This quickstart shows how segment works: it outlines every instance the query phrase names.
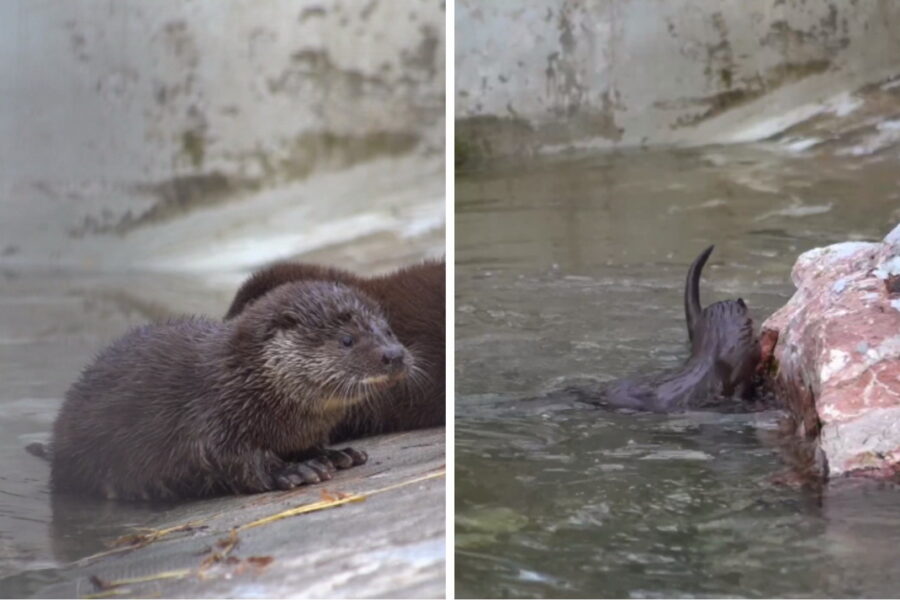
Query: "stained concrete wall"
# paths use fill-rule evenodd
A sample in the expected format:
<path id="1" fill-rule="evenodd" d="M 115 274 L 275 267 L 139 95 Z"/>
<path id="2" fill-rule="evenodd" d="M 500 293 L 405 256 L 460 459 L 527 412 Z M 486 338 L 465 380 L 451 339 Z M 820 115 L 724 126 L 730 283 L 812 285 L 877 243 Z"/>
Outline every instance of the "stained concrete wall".
<path id="1" fill-rule="evenodd" d="M 339 220 L 382 207 L 371 223 L 398 207 L 376 194 L 397 194 L 397 189 L 368 191 L 370 181 L 395 172 L 397 181 L 419 185 L 422 172 L 441 179 L 444 127 L 444 8 L 439 0 L 343 2 L 339 0 L 193 0 L 65 0 L 5 0 L 0 3 L 0 217 L 0 265 L 123 266 L 146 262 L 161 265 L 154 239 L 177 243 L 193 237 L 210 243 L 230 237 L 234 222 L 211 232 L 206 224 L 220 218 L 211 212 L 183 232 L 154 231 L 141 240 L 139 231 L 234 202 L 253 203 L 267 190 L 288 188 L 296 203 L 327 203 L 332 193 L 345 208 L 335 211 Z M 304 213 L 293 224 L 295 231 L 316 216 Z M 321 176 L 347 172 L 349 176 L 321 184 Z M 304 250 L 295 243 L 284 246 L 276 255 Z M 265 208 L 278 224 L 278 210 L 271 201 Z M 424 196 L 433 198 L 437 184 L 427 183 Z M 352 231 L 380 231 L 377 225 Z M 354 195 L 357 204 L 339 200 Z M 114 240 L 126 241 L 110 251 Z"/>
<path id="2" fill-rule="evenodd" d="M 884 0 L 818 2 L 803 0 L 538 0 L 526 3 L 504 3 L 485 0 L 458 0 L 456 10 L 456 72 L 457 150 L 459 158 L 554 150 L 580 146 L 601 148 L 663 144 L 694 144 L 745 141 L 765 138 L 808 116 L 813 104 L 837 103 L 836 96 L 900 73 L 900 3 Z"/>

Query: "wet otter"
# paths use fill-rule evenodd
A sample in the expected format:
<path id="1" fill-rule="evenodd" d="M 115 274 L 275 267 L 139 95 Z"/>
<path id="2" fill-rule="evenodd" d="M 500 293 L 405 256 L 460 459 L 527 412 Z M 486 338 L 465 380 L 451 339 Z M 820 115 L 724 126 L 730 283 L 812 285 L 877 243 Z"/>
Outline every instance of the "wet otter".
<path id="1" fill-rule="evenodd" d="M 54 491 L 73 491 L 123 499 L 164 499 L 285 489 L 330 478 L 330 471 L 363 463 L 367 455 L 352 449 L 337 452 L 322 447 L 351 404 L 368 402 L 385 387 L 403 378 L 415 364 L 404 346 L 396 340 L 378 304 L 363 293 L 335 282 L 307 281 L 283 286 L 246 308 L 239 317 L 225 323 L 192 316 L 136 328 L 101 352 L 68 392 L 54 426 L 51 481 Z"/>
<path id="2" fill-rule="evenodd" d="M 710 246 L 700 254 L 690 266 L 686 280 L 684 299 L 688 334 L 691 345 L 691 355 L 682 367 L 676 371 L 647 377 L 621 379 L 600 386 L 593 390 L 569 388 L 581 401 L 596 405 L 659 412 L 667 412 L 701 408 L 722 407 L 724 398 L 734 397 L 748 399 L 753 389 L 753 381 L 760 358 L 760 348 L 747 307 L 742 299 L 721 301 L 701 309 L 699 294 L 699 281 L 702 269 L 715 246 Z"/>
<path id="3" fill-rule="evenodd" d="M 226 315 L 225 320 L 237 317 L 248 307 L 287 283 L 314 279 L 338 282 L 359 290 L 375 299 L 383 309 L 397 337 L 416 357 L 416 365 L 405 380 L 367 401 L 353 406 L 331 436 L 333 442 L 374 434 L 437 426 L 445 423 L 445 264 L 442 260 L 423 262 L 386 275 L 367 278 L 339 269 L 308 264 L 288 262 L 276 263 L 252 275 L 239 289 Z"/>

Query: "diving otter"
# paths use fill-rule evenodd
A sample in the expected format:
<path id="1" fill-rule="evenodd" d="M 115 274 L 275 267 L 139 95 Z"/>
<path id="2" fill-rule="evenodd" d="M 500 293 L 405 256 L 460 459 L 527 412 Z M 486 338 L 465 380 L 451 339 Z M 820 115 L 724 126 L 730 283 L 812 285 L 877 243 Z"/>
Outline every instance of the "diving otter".
<path id="1" fill-rule="evenodd" d="M 671 412 L 700 408 L 721 407 L 723 398 L 734 397 L 748 399 L 753 389 L 753 380 L 760 357 L 760 348 L 747 307 L 742 299 L 721 301 L 701 309 L 699 294 L 699 281 L 702 269 L 715 246 L 710 246 L 699 255 L 690 266 L 686 280 L 684 299 L 688 334 L 691 345 L 691 355 L 682 367 L 676 371 L 651 376 L 623 379 L 600 385 L 594 389 L 568 388 L 567 392 L 573 393 L 583 402 L 601 406 L 659 412 Z"/>
<path id="2" fill-rule="evenodd" d="M 165 499 L 285 489 L 330 478 L 330 471 L 363 463 L 367 455 L 354 450 L 324 450 L 323 445 L 352 404 L 370 402 L 381 390 L 403 378 L 415 363 L 403 345 L 396 340 L 378 304 L 363 293 L 335 282 L 307 281 L 283 286 L 246 308 L 239 317 L 224 323 L 202 318 L 181 318 L 136 328 L 102 351 L 68 392 L 54 426 L 51 481 L 54 491 L 71 491 L 122 499 Z"/>
<path id="3" fill-rule="evenodd" d="M 445 264 L 443 260 L 423 262 L 382 276 L 364 277 L 339 269 L 308 264 L 287 262 L 276 263 L 253 274 L 239 289 L 224 319 L 234 319 L 250 306 L 287 283 L 314 279 L 338 282 L 367 294 L 379 303 L 397 337 L 416 357 L 416 365 L 403 382 L 373 397 L 370 401 L 353 406 L 331 436 L 333 442 L 369 435 L 443 425 L 445 421 Z"/>

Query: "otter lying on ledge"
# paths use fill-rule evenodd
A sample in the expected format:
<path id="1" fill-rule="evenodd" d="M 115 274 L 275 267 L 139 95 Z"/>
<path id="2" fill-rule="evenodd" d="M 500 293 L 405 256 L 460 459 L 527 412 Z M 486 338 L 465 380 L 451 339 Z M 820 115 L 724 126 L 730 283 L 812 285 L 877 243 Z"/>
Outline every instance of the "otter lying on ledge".
<path id="1" fill-rule="evenodd" d="M 27 450 L 52 460 L 51 480 L 54 491 L 71 491 L 129 500 L 170 499 L 226 493 L 247 493 L 284 489 L 329 479 L 334 468 L 346 468 L 366 462 L 366 454 L 350 449 L 329 451 L 323 447 L 352 404 L 368 402 L 388 386 L 403 379 L 415 365 L 406 348 L 395 339 L 380 306 L 364 293 L 335 282 L 308 281 L 281 286 L 227 322 L 188 317 L 136 328 L 102 351 L 68 392 L 55 423 L 51 450 L 33 443 Z"/>
<path id="2" fill-rule="evenodd" d="M 699 280 L 702 269 L 714 247 L 710 246 L 700 254 L 690 266 L 686 280 L 684 301 L 688 333 L 691 344 L 691 355 L 681 368 L 672 372 L 643 377 L 627 378 L 599 385 L 593 389 L 570 387 L 564 391 L 575 395 L 580 401 L 599 406 L 658 412 L 673 412 L 694 409 L 721 407 L 725 399 L 733 397 L 747 399 L 752 395 L 755 372 L 760 359 L 760 346 L 746 305 L 742 299 L 721 301 L 701 309 L 699 294 Z"/>

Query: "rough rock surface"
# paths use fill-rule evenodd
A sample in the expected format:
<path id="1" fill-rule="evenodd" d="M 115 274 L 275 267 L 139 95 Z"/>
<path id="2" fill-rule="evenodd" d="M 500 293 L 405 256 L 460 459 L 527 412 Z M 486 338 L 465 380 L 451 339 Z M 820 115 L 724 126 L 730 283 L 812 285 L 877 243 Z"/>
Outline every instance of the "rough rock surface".
<path id="1" fill-rule="evenodd" d="M 900 275 L 900 228 L 900 224 L 880 243 L 847 242 L 810 250 L 799 257 L 792 271 L 792 279 L 797 289 L 790 301 L 763 324 L 764 336 L 777 332 L 778 340 L 774 350 L 775 366 L 774 385 L 784 398 L 798 426 L 798 432 L 808 438 L 818 435 L 818 446 L 826 462 L 828 476 L 857 472 L 888 476 L 900 474 L 900 290 L 896 284 Z"/>

